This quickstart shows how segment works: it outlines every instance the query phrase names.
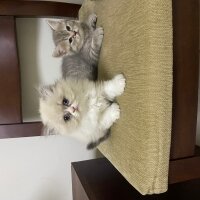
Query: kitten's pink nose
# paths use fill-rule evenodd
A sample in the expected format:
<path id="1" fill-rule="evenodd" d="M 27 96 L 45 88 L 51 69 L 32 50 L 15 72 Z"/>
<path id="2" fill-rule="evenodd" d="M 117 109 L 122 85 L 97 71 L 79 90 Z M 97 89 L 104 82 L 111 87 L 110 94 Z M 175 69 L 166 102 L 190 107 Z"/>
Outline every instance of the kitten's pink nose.
<path id="1" fill-rule="evenodd" d="M 79 32 L 73 31 L 73 36 L 71 37 L 76 37 L 76 36 L 78 33 Z"/>
<path id="2" fill-rule="evenodd" d="M 76 111 L 78 111 L 78 108 L 73 106 L 71 106 L 72 112 L 73 113 Z"/>
<path id="3" fill-rule="evenodd" d="M 78 107 L 72 105 L 66 109 L 66 111 L 72 113 L 72 114 L 76 112 L 77 110 L 78 112 Z"/>
<path id="4" fill-rule="evenodd" d="M 72 107 L 72 112 L 73 114 L 76 110 L 72 105 L 71 109 Z"/>

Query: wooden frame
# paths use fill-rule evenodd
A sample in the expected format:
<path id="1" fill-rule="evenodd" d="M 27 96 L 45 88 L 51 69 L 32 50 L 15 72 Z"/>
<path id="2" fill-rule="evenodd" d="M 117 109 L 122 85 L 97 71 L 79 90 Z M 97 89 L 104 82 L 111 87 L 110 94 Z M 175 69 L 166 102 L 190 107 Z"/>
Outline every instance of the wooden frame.
<path id="1" fill-rule="evenodd" d="M 200 155 L 199 150 L 195 151 L 196 126 L 197 118 L 198 85 L 199 55 L 199 0 L 173 0 L 173 25 L 174 37 L 173 41 L 174 67 L 173 100 L 172 138 L 170 167 L 169 172 L 169 183 L 179 182 L 196 178 L 200 178 Z M 0 1 L 0 25 L 5 28 L 0 30 L 0 87 L 1 91 L 0 98 L 0 138 L 32 136 L 40 135 L 42 126 L 40 122 L 34 123 L 22 123 L 21 101 L 20 79 L 18 55 L 16 46 L 15 17 L 54 16 L 77 17 L 80 5 L 54 2 L 30 1 Z M 13 96 L 9 95 L 8 91 L 13 91 Z M 5 43 L 5 41 L 9 41 L 9 46 Z"/>
<path id="2" fill-rule="evenodd" d="M 188 157 L 193 156 L 195 151 L 196 133 L 197 114 L 198 104 L 198 87 L 199 65 L 199 0 L 173 0 L 173 68 L 173 74 L 174 78 L 173 89 L 173 110 L 172 131 L 172 135 L 171 158 L 174 159 Z"/>
<path id="3" fill-rule="evenodd" d="M 198 147 L 195 148 L 196 144 L 196 127 L 197 121 L 198 101 L 199 57 L 199 0 L 172 0 L 173 12 L 173 90 L 172 135 L 170 157 L 171 158 L 169 172 L 169 183 L 173 183 L 190 180 L 196 178 L 200 178 L 200 152 Z"/>
<path id="4" fill-rule="evenodd" d="M 72 17 L 76 18 L 78 15 L 78 10 L 80 9 L 80 5 L 74 4 L 57 2 L 39 1 L 19 1 L 9 0 L 7 1 L 1 1 L 0 4 L 0 15 L 8 16 L 21 17 L 29 17 L 48 16 L 67 17 Z"/>

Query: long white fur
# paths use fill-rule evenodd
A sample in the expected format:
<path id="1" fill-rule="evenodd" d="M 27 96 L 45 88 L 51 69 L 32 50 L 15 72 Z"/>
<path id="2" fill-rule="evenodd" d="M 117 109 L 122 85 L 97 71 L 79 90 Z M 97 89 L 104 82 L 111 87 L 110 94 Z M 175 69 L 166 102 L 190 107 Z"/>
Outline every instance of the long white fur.
<path id="1" fill-rule="evenodd" d="M 125 84 L 125 79 L 123 75 L 119 74 L 112 79 L 108 81 L 98 81 L 96 82 L 85 79 L 80 80 L 72 79 L 62 79 L 55 83 L 54 85 L 42 87 L 40 90 L 41 91 L 40 102 L 40 112 L 42 120 L 44 124 L 49 130 L 53 130 L 55 134 L 70 135 L 88 143 L 97 141 L 104 136 L 113 124 L 120 116 L 120 111 L 118 103 L 111 103 L 116 97 L 120 95 L 124 92 Z M 66 122 L 63 120 L 64 110 L 62 103 L 63 97 L 69 98 L 71 103 L 77 105 L 78 110 L 73 113 L 73 117 L 70 121 Z"/>

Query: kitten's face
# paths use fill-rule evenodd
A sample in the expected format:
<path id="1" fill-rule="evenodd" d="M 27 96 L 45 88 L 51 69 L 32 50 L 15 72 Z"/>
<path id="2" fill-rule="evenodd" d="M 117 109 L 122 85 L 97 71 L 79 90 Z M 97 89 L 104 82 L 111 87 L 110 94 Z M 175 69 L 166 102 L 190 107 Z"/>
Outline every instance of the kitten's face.
<path id="1" fill-rule="evenodd" d="M 75 20 L 68 20 L 70 21 L 64 20 L 55 21 L 51 20 L 48 20 L 48 23 L 50 26 L 54 31 L 54 40 L 56 47 L 53 53 L 53 56 L 57 57 L 65 55 L 71 55 L 78 52 L 82 48 L 84 41 L 84 33 L 83 28 L 80 22 Z"/>
<path id="2" fill-rule="evenodd" d="M 58 82 L 54 85 L 46 87 L 42 87 L 40 90 L 40 112 L 43 123 L 48 127 L 51 127 L 48 129 L 53 129 L 60 133 L 61 134 L 66 134 L 70 133 L 70 130 L 72 130 L 76 128 L 84 115 L 85 110 L 83 100 L 79 95 L 80 94 L 76 94 L 71 87 L 67 85 L 66 81 L 63 80 Z"/>

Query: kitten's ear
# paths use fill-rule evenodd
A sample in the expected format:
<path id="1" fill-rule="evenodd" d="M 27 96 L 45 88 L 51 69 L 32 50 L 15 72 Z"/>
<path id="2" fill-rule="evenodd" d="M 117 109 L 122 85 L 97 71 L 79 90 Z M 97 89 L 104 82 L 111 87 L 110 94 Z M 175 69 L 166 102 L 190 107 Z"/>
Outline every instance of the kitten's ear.
<path id="1" fill-rule="evenodd" d="M 58 31 L 60 26 L 61 26 L 61 21 L 49 20 L 47 20 L 48 25 L 55 31 Z"/>
<path id="2" fill-rule="evenodd" d="M 60 57 L 64 55 L 67 55 L 68 50 L 69 46 L 68 48 L 67 44 L 64 43 L 66 42 L 62 42 L 58 44 L 55 48 L 52 55 L 54 57 Z"/>
<path id="3" fill-rule="evenodd" d="M 51 128 L 46 125 L 44 125 L 42 131 L 42 135 L 45 136 L 52 135 L 56 135 L 56 131 L 55 130 Z"/>
<path id="4" fill-rule="evenodd" d="M 53 86 L 51 85 L 46 85 L 44 86 L 40 86 L 38 90 L 39 92 L 40 98 L 44 99 L 45 101 L 45 99 L 53 94 Z"/>

